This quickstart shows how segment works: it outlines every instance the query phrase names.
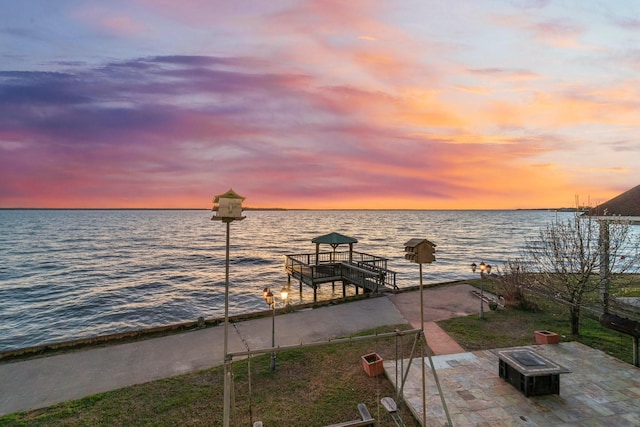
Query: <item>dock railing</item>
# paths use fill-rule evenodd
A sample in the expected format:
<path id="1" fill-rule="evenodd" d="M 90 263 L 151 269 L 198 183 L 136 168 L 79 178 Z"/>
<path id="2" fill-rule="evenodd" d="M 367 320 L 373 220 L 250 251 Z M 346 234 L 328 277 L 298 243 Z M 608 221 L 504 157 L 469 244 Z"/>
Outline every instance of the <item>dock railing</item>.
<path id="1" fill-rule="evenodd" d="M 361 252 L 350 252 L 346 251 L 336 252 L 326 252 L 285 255 L 285 269 L 292 276 L 315 288 L 315 284 L 333 280 L 338 281 L 344 279 L 375 291 L 382 287 L 389 287 L 396 290 L 396 273 L 386 268 L 388 259 Z"/>

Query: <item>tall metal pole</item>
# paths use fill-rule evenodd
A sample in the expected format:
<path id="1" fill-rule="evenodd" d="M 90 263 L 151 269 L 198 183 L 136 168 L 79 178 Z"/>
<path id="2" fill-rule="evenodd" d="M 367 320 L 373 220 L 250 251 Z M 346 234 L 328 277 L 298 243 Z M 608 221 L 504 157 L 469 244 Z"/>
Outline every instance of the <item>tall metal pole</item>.
<path id="1" fill-rule="evenodd" d="M 224 375 L 224 393 L 223 402 L 224 406 L 223 411 L 223 427 L 229 427 L 230 423 L 230 400 L 231 366 L 228 355 L 228 326 L 229 322 L 228 317 L 229 295 L 229 262 L 230 232 L 230 221 L 226 221 L 226 252 L 225 275 L 225 309 L 224 314 L 225 318 L 224 329 L 224 362 L 225 366 Z"/>
<path id="2" fill-rule="evenodd" d="M 600 259 L 599 272 L 599 290 L 604 313 L 608 313 L 609 309 L 610 273 L 610 261 L 609 257 L 610 249 L 610 236 L 609 221 L 598 221 L 599 229 L 599 255 Z"/>
<path id="3" fill-rule="evenodd" d="M 211 220 L 222 220 L 226 225 L 226 242 L 225 277 L 224 342 L 224 385 L 223 408 L 223 427 L 229 427 L 230 423 L 231 403 L 232 374 L 231 357 L 228 350 L 229 308 L 229 261 L 230 239 L 230 223 L 235 220 L 241 220 L 246 218 L 242 216 L 242 201 L 246 198 L 237 194 L 230 188 L 226 193 L 215 196 L 213 201 L 214 205 L 213 210 L 216 212 Z"/>
<path id="4" fill-rule="evenodd" d="M 428 345 L 424 328 L 423 292 L 422 263 L 420 263 L 420 292 L 421 296 L 420 300 L 421 310 L 421 322 L 422 326 L 421 331 L 423 340 L 422 341 L 422 388 L 423 416 L 423 421 L 422 425 L 426 427 L 426 391 L 425 368 L 425 354 L 424 356 L 425 349 Z M 427 348 L 430 365 L 433 376 L 438 390 L 447 421 L 447 426 L 453 426 L 453 425 L 439 380 L 431 354 L 431 351 Z"/>
<path id="5" fill-rule="evenodd" d="M 480 302 L 480 319 L 484 319 L 484 297 L 483 293 L 484 287 L 484 272 L 482 269 L 480 273 L 481 279 L 481 283 Z"/>
<path id="6" fill-rule="evenodd" d="M 275 314 L 276 308 L 275 297 L 274 300 L 272 304 L 272 348 L 275 348 Z M 276 367 L 276 353 L 274 349 L 271 354 L 270 369 L 271 371 L 275 371 Z"/>
<path id="7" fill-rule="evenodd" d="M 228 353 L 228 323 L 229 295 L 229 265 L 230 233 L 230 221 L 226 221 L 226 250 L 225 273 L 225 308 L 224 315 L 225 319 L 224 328 L 224 352 L 225 360 Z"/>
<path id="8" fill-rule="evenodd" d="M 422 335 L 422 343 L 421 347 L 422 351 L 421 358 L 422 391 L 422 415 L 423 421 L 422 425 L 426 427 L 426 386 L 425 363 L 425 352 L 426 338 L 424 330 L 424 315 L 423 292 L 423 280 L 422 263 L 419 264 L 420 286 L 420 309 L 421 325 L 420 327 Z"/>

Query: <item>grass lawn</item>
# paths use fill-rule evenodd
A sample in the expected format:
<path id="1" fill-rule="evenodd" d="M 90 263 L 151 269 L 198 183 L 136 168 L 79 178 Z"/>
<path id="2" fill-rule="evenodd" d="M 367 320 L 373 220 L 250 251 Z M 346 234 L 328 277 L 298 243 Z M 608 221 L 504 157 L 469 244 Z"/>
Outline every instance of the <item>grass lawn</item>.
<path id="1" fill-rule="evenodd" d="M 470 351 L 493 348 L 498 348 L 529 345 L 535 344 L 534 330 L 547 330 L 560 334 L 560 341 L 572 341 L 569 319 L 568 307 L 542 297 L 532 295 L 528 297 L 537 304 L 539 309 L 535 311 L 516 310 L 512 308 L 500 309 L 496 311 L 484 310 L 485 320 L 480 320 L 478 315 L 454 318 L 439 322 L 439 326 L 443 329 L 463 347 Z M 604 327 L 599 323 L 596 315 L 584 309 L 580 322 L 580 336 L 576 340 L 593 348 L 601 350 L 627 363 L 632 363 L 633 358 L 632 337 Z M 489 285 L 487 291 L 492 292 Z M 476 284 L 472 280 L 469 284 Z"/>
<path id="2" fill-rule="evenodd" d="M 380 427 L 395 426 L 391 418 L 378 403 L 383 396 L 394 396 L 393 386 L 384 376 L 372 378 L 364 374 L 360 356 L 375 351 L 386 359 L 395 359 L 397 347 L 399 357 L 408 358 L 414 340 L 406 335 L 402 340 L 394 338 L 381 338 L 278 352 L 277 371 L 269 372 L 269 355 L 234 363 L 235 425 L 251 426 L 254 420 L 262 420 L 265 426 L 320 426 L 358 418 L 357 403 L 365 403 Z M 42 409 L 0 417 L 0 426 L 222 426 L 223 371 L 220 367 L 104 393 Z M 484 320 L 479 319 L 477 314 L 439 322 L 440 326 L 468 351 L 535 344 L 534 330 L 548 330 L 558 333 L 563 341 L 571 340 L 567 308 L 557 303 L 534 297 L 539 307 L 537 312 L 512 309 L 486 310 Z M 580 342 L 603 351 L 628 363 L 632 362 L 632 337 L 602 327 L 597 320 L 586 313 L 582 317 Z M 402 417 L 407 426 L 419 426 L 406 407 L 401 406 Z M 392 331 L 396 328 L 409 329 L 408 325 L 397 325 L 368 333 Z"/>
<path id="3" fill-rule="evenodd" d="M 276 372 L 269 371 L 269 355 L 253 357 L 250 362 L 246 360 L 233 363 L 234 375 L 235 425 L 251 426 L 254 420 L 262 420 L 265 426 L 318 426 L 358 419 L 357 403 L 365 403 L 379 426 L 392 427 L 395 423 L 378 402 L 385 396 L 395 397 L 395 392 L 387 377 L 368 377 L 363 370 L 361 356 L 375 351 L 385 359 L 394 359 L 396 354 L 396 338 L 389 337 L 278 352 Z M 100 394 L 47 408 L 0 417 L 0 426 L 222 426 L 223 400 L 223 369 L 220 367 Z M 397 342 L 400 357 L 408 358 L 414 338 L 406 336 Z M 401 406 L 402 417 L 408 427 L 419 426 L 405 406 Z M 411 329 L 407 324 L 365 332 L 373 334 L 392 331 L 396 328 Z"/>

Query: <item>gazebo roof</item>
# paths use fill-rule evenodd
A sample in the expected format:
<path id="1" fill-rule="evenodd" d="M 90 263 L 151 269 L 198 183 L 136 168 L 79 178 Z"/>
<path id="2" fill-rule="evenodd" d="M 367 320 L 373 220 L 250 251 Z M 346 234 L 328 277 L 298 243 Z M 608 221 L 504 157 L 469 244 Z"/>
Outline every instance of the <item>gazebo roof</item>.
<path id="1" fill-rule="evenodd" d="M 594 217 L 606 217 L 615 216 L 622 217 L 619 219 L 630 221 L 634 223 L 640 223 L 640 185 L 639 185 L 617 196 L 602 204 L 590 209 L 584 215 Z"/>
<path id="2" fill-rule="evenodd" d="M 350 244 L 357 243 L 357 239 L 334 232 L 328 234 L 317 237 L 312 239 L 312 243 L 321 244 L 328 244 L 333 247 L 337 247 L 338 245 L 345 244 Z"/>

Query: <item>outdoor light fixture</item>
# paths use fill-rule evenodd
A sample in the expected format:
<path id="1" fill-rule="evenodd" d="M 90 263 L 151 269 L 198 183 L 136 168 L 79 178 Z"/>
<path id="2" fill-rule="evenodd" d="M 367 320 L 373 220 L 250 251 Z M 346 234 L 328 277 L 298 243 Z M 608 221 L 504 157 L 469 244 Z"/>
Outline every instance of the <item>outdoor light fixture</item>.
<path id="1" fill-rule="evenodd" d="M 281 298 L 283 301 L 287 301 L 288 295 L 288 289 L 285 287 L 283 287 L 280 292 Z"/>
<path id="2" fill-rule="evenodd" d="M 270 306 L 273 304 L 273 294 L 269 288 L 264 288 L 263 293 L 263 298 L 264 298 L 266 303 Z"/>
<path id="3" fill-rule="evenodd" d="M 272 310 L 272 349 L 276 349 L 275 348 L 275 314 L 277 302 L 275 297 L 272 291 L 266 286 L 263 290 L 263 297 L 265 301 L 269 306 Z M 288 295 L 288 289 L 285 287 L 283 287 L 280 292 L 280 298 L 284 305 L 286 303 Z M 270 369 L 271 371 L 275 371 L 276 367 L 276 355 L 275 350 L 273 350 L 271 354 Z"/>
<path id="4" fill-rule="evenodd" d="M 491 265 L 481 262 L 479 265 L 480 271 L 481 283 L 480 290 L 481 288 L 480 297 L 480 319 L 484 319 L 484 274 L 490 275 L 492 269 Z M 474 274 L 479 266 L 472 262 L 471 267 L 472 271 Z"/>
<path id="5" fill-rule="evenodd" d="M 219 220 L 226 224 L 226 251 L 225 274 L 225 307 L 224 316 L 225 320 L 224 325 L 224 358 L 225 364 L 224 387 L 223 427 L 229 427 L 230 419 L 230 397 L 231 377 L 232 373 L 228 350 L 228 332 L 229 284 L 229 258 L 230 236 L 230 223 L 237 220 L 242 220 L 245 218 L 242 214 L 242 203 L 245 197 L 239 195 L 230 189 L 226 193 L 215 196 L 213 201 L 214 205 L 212 209 L 215 213 L 211 219 L 214 220 Z"/>

